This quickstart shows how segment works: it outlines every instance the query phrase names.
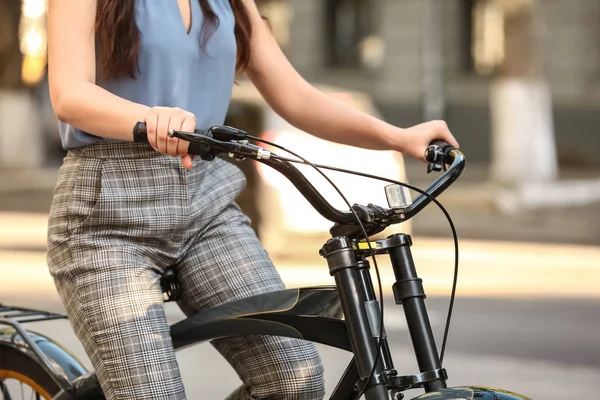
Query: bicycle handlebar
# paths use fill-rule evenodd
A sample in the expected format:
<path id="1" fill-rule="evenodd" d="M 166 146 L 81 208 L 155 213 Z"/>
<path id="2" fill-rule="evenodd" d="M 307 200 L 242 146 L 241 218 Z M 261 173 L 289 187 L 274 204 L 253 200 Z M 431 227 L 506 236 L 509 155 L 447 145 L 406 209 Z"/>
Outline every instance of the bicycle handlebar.
<path id="1" fill-rule="evenodd" d="M 342 211 L 337 209 L 330 204 L 292 163 L 258 146 L 246 142 L 246 132 L 228 126 L 214 126 L 207 129 L 197 129 L 193 132 L 173 131 L 169 132 L 169 137 L 176 137 L 190 142 L 189 153 L 197 155 L 206 160 L 212 160 L 220 153 L 229 153 L 240 159 L 249 158 L 267 165 L 282 173 L 323 217 L 339 225 L 349 226 L 357 224 L 355 214 L 349 211 Z M 428 172 L 434 170 L 439 171 L 447 164 L 451 164 L 449 168 L 429 186 L 424 191 L 435 198 L 451 185 L 464 170 L 465 159 L 462 153 L 448 144 L 440 141 L 433 141 L 424 155 L 429 163 Z M 411 205 L 399 212 L 374 206 L 377 216 L 374 220 L 369 212 L 357 212 L 363 224 L 372 224 L 377 226 L 379 231 L 390 225 L 408 220 L 430 203 L 431 199 L 421 193 Z M 143 143 L 148 143 L 146 125 L 142 122 L 138 122 L 133 130 L 134 142 Z M 354 211 L 361 211 L 361 206 L 354 206 Z"/>

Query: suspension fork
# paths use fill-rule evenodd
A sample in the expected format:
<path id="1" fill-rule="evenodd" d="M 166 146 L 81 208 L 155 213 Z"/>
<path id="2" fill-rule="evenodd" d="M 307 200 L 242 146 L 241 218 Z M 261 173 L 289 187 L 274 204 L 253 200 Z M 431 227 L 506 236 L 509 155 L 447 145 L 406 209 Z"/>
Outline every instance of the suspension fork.
<path id="1" fill-rule="evenodd" d="M 410 235 L 400 234 L 395 234 L 382 241 L 390 257 L 396 281 L 393 286 L 393 290 L 396 303 L 403 306 L 404 311 L 418 365 L 421 372 L 429 377 L 423 383 L 426 393 L 446 387 L 446 375 L 444 370 L 442 369 L 424 300 L 426 296 L 422 283 L 422 279 L 418 278 L 410 249 L 412 242 Z"/>
<path id="2" fill-rule="evenodd" d="M 394 234 L 383 240 L 378 240 L 372 244 L 376 254 L 388 254 L 391 262 L 395 277 L 395 282 L 392 287 L 396 304 L 402 304 L 417 361 L 421 374 L 407 377 L 399 377 L 394 374 L 385 374 L 384 378 L 388 379 L 388 387 L 403 390 L 410 387 L 424 387 L 426 392 L 428 392 L 446 387 L 447 372 L 442 369 L 426 308 L 424 301 L 425 297 L 422 281 L 417 275 L 410 248 L 412 241 L 410 235 L 400 234 Z M 358 243 L 356 254 L 360 257 L 366 257 L 372 251 L 363 243 Z M 366 282 L 370 281 L 370 277 L 365 277 Z M 387 367 L 394 367 L 391 363 Z M 372 284 L 366 284 L 372 288 Z M 382 360 L 387 358 L 383 355 Z"/>

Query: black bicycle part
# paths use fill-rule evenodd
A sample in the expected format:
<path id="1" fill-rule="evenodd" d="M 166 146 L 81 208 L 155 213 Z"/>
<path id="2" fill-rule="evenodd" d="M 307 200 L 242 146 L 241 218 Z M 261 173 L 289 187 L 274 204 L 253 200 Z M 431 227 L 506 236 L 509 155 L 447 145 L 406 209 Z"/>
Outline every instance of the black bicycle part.
<path id="1" fill-rule="evenodd" d="M 59 388 L 64 390 L 71 391 L 71 385 L 68 378 L 56 368 L 55 363 L 51 362 L 46 353 L 37 344 L 35 338 L 26 331 L 21 325 L 23 323 L 65 318 L 63 315 L 49 312 L 20 307 L 12 307 L 0 305 L 0 325 L 11 326 L 15 332 L 11 334 L 12 341 L 6 341 L 2 344 L 9 343 L 14 347 L 22 348 L 22 345 L 15 344 L 15 340 L 19 337 L 23 341 L 31 357 L 36 360 L 48 375 L 51 376 Z"/>
<path id="2" fill-rule="evenodd" d="M 432 201 L 439 207 L 446 217 L 451 227 L 455 248 L 455 261 L 454 276 L 451 294 L 451 298 L 448 310 L 448 316 L 446 320 L 442 349 L 440 357 L 440 363 L 442 363 L 445 348 L 448 335 L 453 307 L 456 288 L 458 269 L 458 241 L 456 231 L 453 223 L 448 213 L 442 205 L 434 198 L 422 190 L 410 185 L 392 180 L 364 173 L 311 163 L 306 160 L 297 154 L 277 144 L 256 137 L 248 136 L 250 139 L 261 142 L 289 153 L 301 160 L 306 164 L 314 168 L 329 181 L 344 199 L 347 204 L 352 210 L 355 215 L 356 213 L 339 190 L 328 177 L 321 172 L 321 168 L 339 171 L 345 173 L 363 176 L 373 179 L 386 181 L 396 185 L 403 186 L 413 190 Z M 376 273 L 379 286 L 380 298 L 383 298 L 382 292 L 380 275 L 374 252 L 364 227 L 358 216 L 356 215 L 358 226 L 357 233 L 363 233 L 374 263 Z M 449 153 L 452 149 L 451 146 L 443 142 L 437 142 L 430 145 L 427 150 L 438 148 L 438 146 Z M 379 322 L 380 330 L 379 335 L 383 336 L 384 316 L 384 307 L 382 302 Z M 353 398 L 356 400 L 362 395 L 363 390 L 369 384 L 370 380 L 368 380 Z M 381 355 L 383 341 L 379 341 L 378 354 L 376 360 L 378 362 Z M 398 390 L 392 394 L 395 400 L 402 397 Z M 391 376 L 395 371 L 388 372 L 384 371 L 385 377 Z M 366 302 L 365 305 L 368 309 L 372 308 L 370 302 Z M 371 375 L 375 373 L 376 364 L 374 364 L 372 370 Z M 289 162 L 299 162 L 298 160 L 286 159 Z"/>
<path id="3" fill-rule="evenodd" d="M 245 131 L 226 126 L 213 126 L 207 129 L 197 129 L 193 133 L 180 132 L 177 137 L 190 142 L 188 149 L 189 153 L 199 156 L 206 161 L 210 161 L 214 159 L 220 151 L 226 150 L 222 146 L 227 146 L 226 142 L 234 140 L 239 141 L 245 140 L 247 135 Z M 135 143 L 149 143 L 147 135 L 147 128 L 145 122 L 137 122 L 133 130 L 133 138 Z M 203 137 L 215 140 L 209 143 L 196 141 L 198 137 Z M 173 132 L 169 132 L 169 137 L 175 137 Z"/>
<path id="4" fill-rule="evenodd" d="M 460 175 L 463 171 L 465 166 L 464 156 L 458 150 L 454 150 L 449 153 L 448 161 L 452 162 L 447 171 L 438 178 L 424 190 L 429 196 L 421 194 L 415 198 L 412 205 L 398 213 L 392 210 L 380 215 L 381 207 L 370 205 L 370 212 L 374 215 L 362 221 L 366 227 L 373 223 L 390 225 L 407 221 L 432 202 L 431 197 L 435 198 L 447 189 Z M 279 157 L 271 157 L 270 159 L 256 160 L 276 169 L 288 178 L 317 211 L 325 218 L 339 225 L 356 225 L 353 214 L 349 212 L 342 212 L 330 205 L 317 191 L 301 172 L 296 169 L 291 163 Z M 340 227 L 335 225 L 331 232 L 333 237 L 338 233 L 347 233 L 335 231 Z M 360 231 L 356 230 L 357 234 L 343 235 L 359 239 Z"/>
<path id="5" fill-rule="evenodd" d="M 176 271 L 172 268 L 167 268 L 163 273 L 160 279 L 160 283 L 162 292 L 165 297 L 165 302 L 176 301 L 180 299 L 183 293 L 183 288 L 181 284 L 177 278 Z"/>
<path id="6" fill-rule="evenodd" d="M 312 167 L 330 183 L 351 210 L 362 233 L 367 241 L 368 246 L 372 250 L 369 240 L 369 236 L 356 211 L 352 207 L 347 199 L 340 190 L 327 175 L 326 175 L 314 164 L 297 154 L 277 144 L 263 140 L 259 138 L 248 136 L 251 139 L 283 150 L 291 154 L 301 160 L 306 164 Z M 373 333 L 375 338 L 383 337 L 384 333 L 384 313 L 383 294 L 380 275 L 376 259 L 374 253 L 372 253 L 375 270 L 379 286 L 379 291 L 381 300 L 380 309 L 376 309 L 374 313 L 369 313 L 368 316 L 373 321 L 373 326 L 380 326 L 379 333 Z M 369 374 L 369 379 L 360 383 L 357 378 L 355 386 L 356 394 L 351 397 L 355 399 L 360 398 L 371 383 L 371 378 L 375 372 L 379 359 L 382 348 L 381 347 L 382 341 L 377 340 L 377 356 Z M 355 372 L 357 368 L 349 368 L 341 379 L 344 380 L 348 378 L 347 373 Z M 373 302 L 365 303 L 365 305 L 373 306 Z M 379 321 L 376 319 L 378 318 L 372 314 L 379 315 Z M 368 297 L 363 292 L 363 298 Z M 373 309 L 377 307 L 371 307 L 366 310 Z"/>
<path id="7" fill-rule="evenodd" d="M 499 389 L 475 386 L 469 387 L 457 387 L 442 389 L 436 391 L 432 393 L 427 393 L 416 397 L 410 400 L 475 400 L 533 400 L 528 397 L 504 390 Z"/>
<path id="8" fill-rule="evenodd" d="M 371 332 L 375 340 L 378 344 L 379 352 L 379 358 L 382 364 L 382 374 L 392 376 L 397 375 L 397 371 L 394 368 L 393 362 L 387 338 L 387 334 L 383 325 L 380 313 L 380 304 L 376 297 L 373 284 L 370 273 L 370 264 L 366 258 L 362 257 L 357 260 L 356 276 L 360 287 L 360 293 L 363 297 L 368 319 L 371 326 Z"/>
<path id="9" fill-rule="evenodd" d="M 464 156 L 458 151 L 454 149 L 444 156 L 446 161 L 451 163 L 449 168 L 423 191 L 429 194 L 431 197 L 421 194 L 418 195 L 410 206 L 400 211 L 382 209 L 381 207 L 370 204 L 366 206 L 366 212 L 373 220 L 365 223 L 368 227 L 373 229 L 373 234 L 380 232 L 388 226 L 394 224 L 404 222 L 413 217 L 432 202 L 431 196 L 435 198 L 445 191 L 461 174 L 464 170 L 466 164 Z M 333 221 L 337 223 L 330 230 L 332 236 L 345 236 L 358 239 L 362 236 L 354 221 L 346 222 Z"/>
<path id="10" fill-rule="evenodd" d="M 9 373 L 15 373 L 28 379 L 22 382 L 27 384 L 40 396 L 53 398 L 61 389 L 54 380 L 36 360 L 29 355 L 13 347 L 4 344 L 0 341 L 0 371 L 5 371 Z M 8 400 L 12 399 L 7 387 L 4 383 L 0 375 L 0 398 Z M 17 378 L 9 375 L 4 378 Z"/>
<path id="11" fill-rule="evenodd" d="M 365 297 L 361 294 L 361 290 L 356 273 L 358 262 L 354 253 L 353 244 L 347 237 L 337 237 L 329 240 L 319 252 L 327 261 L 330 273 L 334 278 L 338 289 L 350 340 L 360 380 L 363 385 L 370 381 L 368 386 L 363 390 L 366 400 L 380 400 L 388 398 L 386 386 L 382 379 L 380 363 L 377 359 L 378 344 L 373 337 L 365 306 Z M 375 373 L 372 377 L 372 369 L 375 364 Z"/>
<path id="12" fill-rule="evenodd" d="M 462 173 L 466 164 L 464 156 L 459 151 L 453 150 L 446 157 L 447 161 L 452 163 L 445 173 L 439 177 L 423 191 L 408 184 L 403 185 L 420 193 L 416 198 L 412 205 L 400 211 L 387 209 L 371 204 L 366 206 L 356 205 L 351 207 L 359 212 L 362 222 L 371 235 L 378 233 L 390 225 L 403 222 L 411 218 L 432 202 L 438 196 L 448 188 Z M 350 212 L 342 212 L 330 206 L 298 170 L 288 164 L 294 162 L 302 162 L 273 155 L 270 160 L 256 160 L 277 170 L 286 176 L 320 214 L 327 219 L 336 223 L 329 232 L 334 236 L 344 236 L 359 240 L 362 236 L 362 231 Z M 399 184 L 400 182 L 368 174 L 358 173 L 354 171 L 314 164 L 317 168 L 324 168 L 349 173 Z M 286 164 L 282 166 L 273 164 L 273 160 Z M 420 192 L 428 193 L 428 196 Z M 439 202 L 435 203 L 440 206 Z"/>
<path id="13" fill-rule="evenodd" d="M 425 295 L 421 279 L 417 276 L 410 250 L 412 243 L 410 236 L 402 234 L 397 234 L 377 242 L 377 251 L 381 253 L 389 253 L 396 281 L 393 286 L 393 292 L 397 304 L 402 304 L 417 360 L 421 373 L 441 370 L 441 364 L 437 352 L 429 320 L 424 302 Z M 446 387 L 445 377 L 425 382 L 425 388 L 427 392 Z"/>
<path id="14" fill-rule="evenodd" d="M 441 350 L 440 353 L 440 363 L 443 363 L 444 356 L 445 352 L 454 302 L 457 285 L 459 259 L 458 238 L 454 224 L 449 214 L 439 201 L 434 198 L 429 199 L 436 204 L 445 216 L 450 226 L 454 244 L 455 258 L 453 280 L 445 327 Z M 403 186 L 409 189 L 426 196 L 426 192 L 409 184 L 386 178 L 370 174 L 340 168 L 317 164 L 312 164 L 318 168 L 330 170 L 357 175 L 372 179 L 379 180 L 398 185 Z M 375 270 L 378 276 L 378 282 L 380 282 L 377 266 L 375 263 Z M 288 160 L 291 162 L 299 162 L 295 160 Z M 461 167 L 464 168 L 464 159 Z"/>
<path id="15" fill-rule="evenodd" d="M 450 153 L 454 148 L 449 144 L 440 140 L 434 140 L 428 147 L 425 152 L 425 158 L 428 163 L 427 173 L 434 171 L 440 171 L 445 170 L 446 164 L 450 164 L 447 159 Z"/>
<path id="16" fill-rule="evenodd" d="M 194 133 L 204 136 L 211 137 L 219 141 L 239 141 L 247 139 L 247 134 L 245 131 L 229 126 L 213 126 L 207 129 L 195 129 Z M 148 142 L 147 137 L 147 125 L 143 122 L 137 122 L 134 128 L 133 135 L 136 142 Z"/>
<path id="17" fill-rule="evenodd" d="M 323 216 L 340 224 L 354 225 L 355 210 L 351 213 L 345 213 L 331 207 L 306 180 L 303 175 L 292 166 L 288 161 L 274 157 L 271 157 L 260 160 L 260 161 L 277 169 L 294 184 Z M 444 148 L 444 155 L 449 157 L 444 160 L 452 158 L 453 164 L 449 171 L 455 171 L 454 175 L 447 172 L 435 181 L 427 190 L 430 194 L 434 196 L 440 193 L 451 184 L 452 181 L 456 179 L 464 167 L 464 158 L 460 152 L 456 152 L 452 153 L 452 148 L 447 145 Z M 421 195 L 414 204 L 403 211 L 395 221 L 388 221 L 386 216 L 385 224 L 389 225 L 394 222 L 408 219 L 419 211 L 431 201 L 431 196 L 425 196 Z M 367 219 L 366 223 L 380 222 L 382 218 L 378 218 L 375 214 L 367 211 L 360 220 Z M 302 188 L 309 187 L 308 194 Z M 174 132 L 174 136 L 180 137 L 178 132 Z M 336 219 L 344 219 L 347 221 L 336 221 Z M 435 148 L 440 146 L 431 145 Z M 375 361 L 372 366 L 375 368 Z M 284 167 L 287 171 L 283 171 Z M 313 195 L 317 192 L 317 196 Z M 357 234 L 363 233 L 359 231 Z M 311 202 L 311 197 L 314 197 Z M 199 139 L 206 142 L 206 140 Z"/>
<path id="18" fill-rule="evenodd" d="M 0 353 L 14 350 L 26 356 L 39 366 L 61 391 L 69 394 L 73 393 L 74 388 L 72 382 L 78 378 L 88 373 L 85 367 L 71 354 L 51 339 L 41 334 L 24 329 L 22 325 L 27 323 L 61 319 L 66 319 L 66 315 L 29 308 L 6 306 L 0 304 Z"/>
<path id="19" fill-rule="evenodd" d="M 199 134 L 189 132 L 175 131 L 170 134 L 175 137 L 195 143 L 203 144 L 209 146 L 212 154 L 230 153 L 240 158 L 250 158 L 255 160 L 275 169 L 284 175 L 301 193 L 313 207 L 318 212 L 328 220 L 341 225 L 356 225 L 354 212 L 341 211 L 332 206 L 316 189 L 305 176 L 286 159 L 275 155 L 262 156 L 266 151 L 258 146 L 235 141 L 231 142 L 223 142 L 210 137 L 205 133 L 210 130 L 201 130 Z M 386 223 L 387 214 L 382 221 L 378 215 L 374 220 L 367 219 L 363 223 L 367 229 L 372 224 L 385 224 L 389 225 L 403 222 L 411 218 L 431 202 L 431 197 L 436 197 L 448 188 L 460 175 L 464 169 L 465 161 L 464 156 L 456 150 L 449 151 L 447 147 L 447 162 L 452 162 L 451 167 L 424 190 L 431 196 L 419 195 L 412 204 L 401 213 L 397 213 Z M 360 232 L 355 235 L 349 237 L 358 238 L 362 236 Z M 138 135 L 138 141 L 146 140 L 143 136 Z M 135 138 L 139 129 L 135 127 L 134 134 Z M 331 236 L 336 236 L 333 232 Z"/>

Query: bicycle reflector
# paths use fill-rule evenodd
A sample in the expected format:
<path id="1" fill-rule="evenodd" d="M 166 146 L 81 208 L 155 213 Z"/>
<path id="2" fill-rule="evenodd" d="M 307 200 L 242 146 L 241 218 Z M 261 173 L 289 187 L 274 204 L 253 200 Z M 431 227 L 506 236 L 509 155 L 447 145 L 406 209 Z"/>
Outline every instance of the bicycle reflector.
<path id="1" fill-rule="evenodd" d="M 409 189 L 405 187 L 395 184 L 391 184 L 386 186 L 385 187 L 385 192 L 388 204 L 391 209 L 396 210 L 403 210 L 407 208 L 412 204 L 412 200 Z"/>

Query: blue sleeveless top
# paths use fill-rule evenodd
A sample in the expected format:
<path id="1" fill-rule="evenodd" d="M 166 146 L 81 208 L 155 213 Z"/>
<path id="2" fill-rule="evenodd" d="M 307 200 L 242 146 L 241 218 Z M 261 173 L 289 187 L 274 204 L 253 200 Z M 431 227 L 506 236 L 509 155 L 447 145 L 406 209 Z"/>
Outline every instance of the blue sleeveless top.
<path id="1" fill-rule="evenodd" d="M 228 0 L 210 0 L 210 4 L 219 18 L 219 26 L 208 40 L 204 53 L 202 49 L 200 35 L 203 22 L 203 13 L 198 0 L 190 0 L 192 20 L 189 34 L 187 34 L 177 0 L 136 0 L 136 21 L 141 33 L 141 46 L 139 56 L 139 72 L 134 79 L 128 78 L 116 80 L 95 82 L 101 87 L 116 95 L 131 101 L 149 106 L 179 107 L 195 114 L 198 127 L 206 127 L 217 124 L 223 124 L 230 101 L 235 75 L 235 68 L 237 48 L 234 33 L 235 19 Z M 60 121 L 59 128 L 62 144 L 65 149 L 78 147 L 101 141 L 113 140 L 92 135 Z"/>

